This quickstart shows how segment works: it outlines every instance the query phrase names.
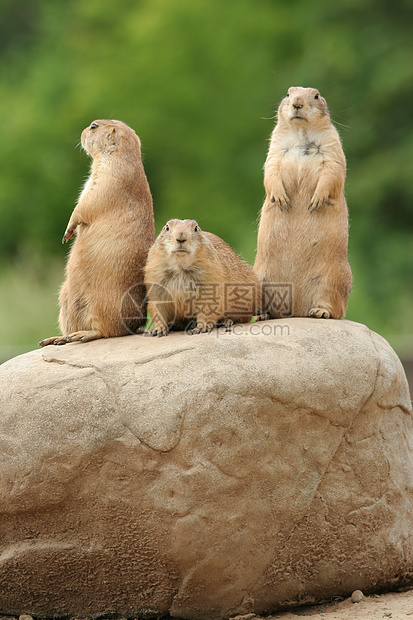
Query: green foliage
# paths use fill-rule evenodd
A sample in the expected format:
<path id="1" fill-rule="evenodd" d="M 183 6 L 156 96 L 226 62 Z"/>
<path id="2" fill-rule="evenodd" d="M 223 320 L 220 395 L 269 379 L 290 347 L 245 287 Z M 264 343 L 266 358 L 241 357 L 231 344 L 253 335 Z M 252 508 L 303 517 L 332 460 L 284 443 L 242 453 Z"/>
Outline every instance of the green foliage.
<path id="1" fill-rule="evenodd" d="M 65 0 L 4 0 L 0 25 L 0 109 L 2 121 L 0 200 L 0 255 L 5 262 L 22 253 L 42 254 L 46 272 L 50 254 L 62 261 L 65 251 L 59 242 L 88 169 L 88 159 L 77 147 L 82 129 L 95 118 L 119 118 L 133 127 L 142 139 L 145 168 L 153 192 L 157 230 L 171 217 L 192 217 L 204 228 L 220 235 L 250 261 L 254 260 L 258 214 L 263 200 L 262 169 L 278 103 L 290 85 L 314 86 L 322 90 L 340 132 L 348 162 L 347 195 L 351 217 L 350 258 L 356 278 L 347 316 L 386 334 L 411 334 L 413 298 L 412 206 L 413 118 L 409 109 L 413 94 L 412 3 L 400 0 L 389 4 L 379 0 L 343 0 L 339 3 L 274 0 L 134 0 Z M 54 297 L 47 301 L 54 310 Z"/>
<path id="2" fill-rule="evenodd" d="M 48 336 L 59 334 L 58 323 L 58 291 L 64 266 L 63 261 L 54 259 L 45 262 L 44 257 L 37 257 L 32 254 L 28 256 L 21 256 L 18 261 L 8 266 L 3 265 L 0 274 L 0 363 L 11 357 L 35 348 L 40 340 Z"/>

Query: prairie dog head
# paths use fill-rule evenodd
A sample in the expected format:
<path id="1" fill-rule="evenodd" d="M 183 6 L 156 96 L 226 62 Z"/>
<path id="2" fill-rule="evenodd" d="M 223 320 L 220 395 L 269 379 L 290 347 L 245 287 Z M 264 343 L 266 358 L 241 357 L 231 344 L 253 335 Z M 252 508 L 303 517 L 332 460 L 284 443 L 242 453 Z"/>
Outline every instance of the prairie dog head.
<path id="1" fill-rule="evenodd" d="M 286 97 L 282 100 L 278 109 L 278 122 L 284 125 L 295 126 L 301 128 L 309 126 L 330 124 L 330 120 L 329 113 L 326 101 L 320 94 L 318 90 L 313 88 L 290 87 Z"/>
<path id="2" fill-rule="evenodd" d="M 113 153 L 117 151 L 132 151 L 140 157 L 141 149 L 141 144 L 138 136 L 130 127 L 121 121 L 104 119 L 99 119 L 94 121 L 87 127 L 83 131 L 81 135 L 81 142 L 82 146 L 89 156 L 95 158 L 100 155 L 105 155 Z"/>
<path id="3" fill-rule="evenodd" d="M 169 258 L 174 260 L 179 263 L 192 260 L 194 256 L 205 244 L 205 238 L 198 224 L 195 220 L 189 220 L 171 219 L 165 225 L 159 234 L 156 242 L 157 248 L 162 250 Z"/>

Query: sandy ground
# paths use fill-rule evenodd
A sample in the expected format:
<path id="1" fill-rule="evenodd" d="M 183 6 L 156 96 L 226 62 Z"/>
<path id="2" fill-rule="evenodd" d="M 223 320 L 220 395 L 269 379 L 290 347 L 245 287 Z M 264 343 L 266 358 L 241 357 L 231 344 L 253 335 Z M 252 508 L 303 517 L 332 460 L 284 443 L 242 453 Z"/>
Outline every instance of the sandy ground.
<path id="1" fill-rule="evenodd" d="M 391 620 L 413 620 L 413 589 L 403 592 L 395 592 L 379 595 L 365 596 L 359 603 L 353 603 L 350 598 L 335 603 L 312 606 L 303 606 L 287 611 L 276 613 L 261 620 L 296 620 L 300 618 L 310 618 L 314 620 L 324 618 L 324 620 L 375 620 L 391 618 Z M 32 616 L 24 614 L 19 617 L 0 615 L 0 620 L 33 620 Z M 259 620 L 262 618 L 254 614 L 246 614 L 237 616 L 229 620 Z M 76 618 L 69 620 L 92 620 L 92 618 Z M 99 620 L 105 620 L 104 616 Z"/>
<path id="2" fill-rule="evenodd" d="M 378 595 L 366 596 L 358 603 L 353 603 L 350 598 L 344 600 L 340 602 L 309 607 L 301 607 L 287 612 L 279 612 L 270 616 L 271 620 L 275 619 L 286 620 L 295 620 L 298 618 L 310 618 L 313 620 L 324 618 L 324 620 L 374 620 L 391 618 L 391 620 L 413 620 L 413 589 L 405 592 L 389 593 Z"/>

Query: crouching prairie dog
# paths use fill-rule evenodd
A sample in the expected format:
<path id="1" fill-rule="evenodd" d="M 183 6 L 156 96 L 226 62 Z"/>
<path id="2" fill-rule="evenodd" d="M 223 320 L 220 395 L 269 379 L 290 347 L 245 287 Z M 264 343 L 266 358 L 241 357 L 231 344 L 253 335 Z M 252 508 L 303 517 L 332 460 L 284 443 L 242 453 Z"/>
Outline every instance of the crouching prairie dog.
<path id="1" fill-rule="evenodd" d="M 290 286 L 291 296 L 290 315 L 294 316 L 338 319 L 344 317 L 352 282 L 352 276 L 348 258 L 348 215 L 344 192 L 346 162 L 338 133 L 331 122 L 326 102 L 315 88 L 291 87 L 279 106 L 277 123 L 271 137 L 270 145 L 264 168 L 264 182 L 266 197 L 261 213 L 254 270 L 263 285 L 266 311 L 274 318 L 281 316 L 277 287 Z"/>
<path id="2" fill-rule="evenodd" d="M 61 288 L 59 300 L 60 307 L 59 324 L 63 336 L 48 338 L 40 342 L 41 346 L 78 341 L 87 342 L 95 339 L 121 336 L 133 332 L 146 322 L 146 296 L 143 283 L 143 271 L 149 249 L 155 238 L 154 220 L 151 194 L 141 159 L 141 147 L 139 138 L 133 130 L 121 121 L 111 120 L 96 120 L 80 134 L 82 146 L 92 159 L 91 171 L 67 226 L 62 242 L 66 242 L 75 237 L 66 265 L 66 278 Z"/>
<path id="3" fill-rule="evenodd" d="M 148 297 L 148 306 L 153 322 L 152 336 L 165 336 L 171 328 L 185 329 L 192 334 L 210 331 L 215 325 L 222 322 L 228 329 L 234 322 L 249 322 L 255 313 L 260 301 L 260 285 L 253 271 L 228 244 L 214 234 L 202 231 L 196 221 L 173 219 L 166 223 L 149 252 L 145 273 L 145 281 Z"/>

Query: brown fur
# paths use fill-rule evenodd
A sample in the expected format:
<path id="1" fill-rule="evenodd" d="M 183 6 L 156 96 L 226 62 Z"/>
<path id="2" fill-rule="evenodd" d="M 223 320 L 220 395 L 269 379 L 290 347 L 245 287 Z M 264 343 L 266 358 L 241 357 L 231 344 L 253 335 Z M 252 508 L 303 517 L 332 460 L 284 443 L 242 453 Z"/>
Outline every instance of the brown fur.
<path id="1" fill-rule="evenodd" d="M 63 336 L 45 339 L 39 345 L 60 344 L 77 340 L 84 341 L 126 335 L 146 322 L 146 305 L 143 281 L 143 270 L 149 249 L 155 238 L 152 198 L 141 159 L 140 140 L 133 130 L 121 121 L 109 120 L 96 120 L 82 132 L 81 141 L 83 147 L 92 158 L 91 172 L 72 214 L 63 238 L 63 243 L 76 236 L 70 252 L 66 268 L 66 279 L 61 288 L 59 323 Z"/>
<path id="2" fill-rule="evenodd" d="M 214 234 L 201 231 L 196 221 L 172 219 L 166 224 L 149 252 L 145 273 L 145 282 L 148 293 L 148 306 L 153 322 L 153 335 L 166 335 L 170 327 L 183 328 L 196 324 L 189 332 L 198 333 L 209 331 L 218 323 L 222 321 L 229 328 L 233 322 L 247 322 L 251 320 L 259 303 L 259 283 L 253 271 L 230 246 Z"/>
<path id="3" fill-rule="evenodd" d="M 262 283 L 292 284 L 292 315 L 339 319 L 344 317 L 352 282 L 351 270 L 348 261 L 348 215 L 344 192 L 346 162 L 338 133 L 331 122 L 326 102 L 314 88 L 291 87 L 288 96 L 283 99 L 278 110 L 278 121 L 272 135 L 264 170 L 265 201 L 262 209 L 258 235 L 257 253 L 254 270 Z M 273 318 L 280 316 L 279 308 L 266 295 L 267 310 Z"/>

